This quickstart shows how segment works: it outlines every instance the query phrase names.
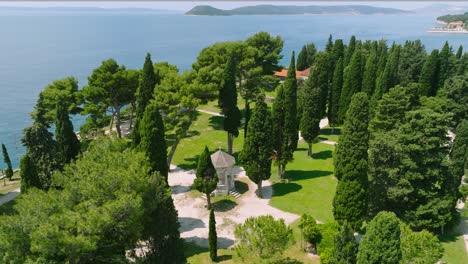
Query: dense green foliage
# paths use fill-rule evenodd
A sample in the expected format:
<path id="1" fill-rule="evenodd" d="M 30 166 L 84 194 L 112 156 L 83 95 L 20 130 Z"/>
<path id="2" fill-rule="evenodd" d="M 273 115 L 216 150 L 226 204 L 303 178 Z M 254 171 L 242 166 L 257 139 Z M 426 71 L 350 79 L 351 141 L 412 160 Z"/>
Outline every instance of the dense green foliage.
<path id="1" fill-rule="evenodd" d="M 316 139 L 320 132 L 320 122 L 322 115 L 320 111 L 321 100 L 320 95 L 320 89 L 313 87 L 312 82 L 308 80 L 301 90 L 302 112 L 300 115 L 300 127 L 301 135 L 308 144 L 308 155 L 312 158 L 312 144 L 314 139 Z"/>
<path id="2" fill-rule="evenodd" d="M 343 85 L 340 97 L 339 114 L 339 119 L 344 120 L 351 101 L 353 95 L 361 90 L 362 80 L 362 54 L 360 44 L 355 50 L 351 58 L 349 65 L 345 67 L 344 74 Z M 350 47 L 348 47 L 348 52 L 350 52 Z"/>
<path id="3" fill-rule="evenodd" d="M 148 174 L 149 168 L 143 155 L 126 150 L 126 142 L 107 139 L 94 142 L 88 152 L 80 159 L 64 168 L 63 172 L 54 175 L 53 186 L 58 187 L 47 192 L 39 190 L 30 190 L 17 201 L 15 208 L 18 214 L 0 217 L 0 259 L 6 263 L 20 263 L 31 262 L 38 263 L 127 263 L 126 251 L 134 249 L 139 241 L 153 235 L 146 232 L 157 223 L 156 212 L 160 212 L 158 217 L 161 221 L 158 227 L 161 237 L 152 237 L 153 241 L 163 241 L 167 238 L 179 238 L 177 218 L 170 195 L 162 195 L 169 192 L 163 181 L 152 181 Z M 154 254 L 169 255 L 165 263 L 178 263 L 182 255 L 179 247 L 162 247 L 163 251 L 153 248 L 154 244 L 150 243 L 146 245 Z M 172 216 L 162 212 L 168 208 L 161 196 L 172 205 Z M 175 229 L 167 225 L 172 222 Z M 156 190 L 159 196 L 152 196 Z M 161 192 L 164 188 L 167 192 Z"/>
<path id="4" fill-rule="evenodd" d="M 317 244 L 321 241 L 321 236 L 320 231 L 315 219 L 309 214 L 303 214 L 300 219 L 299 228 L 300 228 L 302 233 L 302 237 L 315 248 Z"/>
<path id="5" fill-rule="evenodd" d="M 463 120 L 456 128 L 456 134 L 450 154 L 450 158 L 452 162 L 452 173 L 454 177 L 454 181 L 460 181 L 462 176 L 465 175 L 465 169 L 468 168 L 468 120 Z"/>
<path id="6" fill-rule="evenodd" d="M 357 264 L 390 264 L 399 263 L 402 257 L 402 254 L 400 246 L 400 224 L 399 220 L 394 213 L 386 212 L 380 212 L 368 225 L 366 229 L 366 233 L 361 240 L 357 257 Z"/>
<path id="7" fill-rule="evenodd" d="M 6 146 L 2 143 L 2 154 L 4 163 L 8 166 L 4 169 L 5 178 L 6 177 L 11 180 L 11 179 L 13 175 L 13 170 L 11 160 L 8 153 Z"/>
<path id="8" fill-rule="evenodd" d="M 244 223 L 237 226 L 234 233 L 236 238 L 236 252 L 241 256 L 245 257 L 250 255 L 258 258 L 265 259 L 280 255 L 292 241 L 292 230 L 285 224 L 283 219 L 275 220 L 271 215 L 265 215 L 267 216 L 251 217 L 246 219 Z"/>
<path id="9" fill-rule="evenodd" d="M 253 112 L 253 114 L 248 126 L 249 131 L 244 143 L 243 149 L 240 154 L 240 161 L 244 168 L 249 179 L 257 185 L 257 193 L 259 197 L 262 197 L 262 181 L 270 178 L 271 174 L 271 168 L 272 160 L 271 155 L 273 147 L 271 143 L 271 139 L 273 134 L 271 118 L 271 115 L 264 100 L 264 96 L 258 96 L 256 103 L 256 107 Z"/>
<path id="10" fill-rule="evenodd" d="M 298 71 L 302 71 L 308 68 L 313 65 L 315 57 L 315 55 L 317 52 L 315 45 L 313 43 L 309 43 L 311 44 L 304 45 L 298 55 L 297 60 L 297 67 L 296 67 Z"/>
<path id="11" fill-rule="evenodd" d="M 402 252 L 402 256 L 401 263 L 407 264 L 414 263 L 429 264 L 436 263 L 442 257 L 443 253 L 443 249 L 437 237 L 433 234 L 425 230 L 418 232 L 413 232 L 406 224 L 401 224 L 401 242 L 400 247 Z"/>
<path id="12" fill-rule="evenodd" d="M 340 125 L 342 122 L 339 115 L 340 111 L 340 101 L 341 93 L 343 85 L 343 63 L 342 58 L 339 58 L 336 64 L 333 75 L 333 80 L 332 85 L 330 90 L 328 108 L 328 116 L 329 124 L 333 127 Z M 335 45 L 334 47 L 336 47 L 336 43 Z"/>
<path id="13" fill-rule="evenodd" d="M 447 15 L 437 17 L 437 20 L 443 21 L 447 23 L 458 21 L 463 21 L 465 25 L 465 27 L 468 23 L 468 12 L 463 13 L 465 14 Z"/>
<path id="14" fill-rule="evenodd" d="M 337 264 L 352 264 L 356 263 L 356 259 L 358 250 L 358 244 L 354 236 L 353 231 L 350 225 L 345 221 L 341 227 L 339 233 L 336 234 L 334 238 L 334 249 L 333 254 L 332 263 Z"/>
<path id="15" fill-rule="evenodd" d="M 335 167 L 335 176 L 339 181 L 333 203 L 333 211 L 335 219 L 340 223 L 346 221 L 356 230 L 360 228 L 367 212 L 367 157 L 368 141 L 369 135 L 368 131 L 369 113 L 369 101 L 366 93 L 360 92 L 353 96 L 346 118 L 343 130 L 343 134 L 340 138 L 336 149 L 336 153 L 334 161 Z"/>
<path id="16" fill-rule="evenodd" d="M 211 210 L 211 194 L 216 188 L 218 181 L 218 177 L 215 169 L 212 163 L 210 153 L 206 145 L 204 150 L 199 157 L 196 172 L 196 177 L 192 187 L 201 192 L 205 194 L 207 199 L 207 208 Z"/>

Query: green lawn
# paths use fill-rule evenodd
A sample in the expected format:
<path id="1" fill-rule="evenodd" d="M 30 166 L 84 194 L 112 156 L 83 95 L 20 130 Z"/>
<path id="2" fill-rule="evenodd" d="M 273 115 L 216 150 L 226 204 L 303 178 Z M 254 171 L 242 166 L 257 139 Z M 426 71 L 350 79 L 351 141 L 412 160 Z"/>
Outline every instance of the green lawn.
<path id="1" fill-rule="evenodd" d="M 337 182 L 333 175 L 333 146 L 321 143 L 313 144 L 313 158 L 307 157 L 307 146 L 304 142 L 300 142 L 298 149 L 294 154 L 294 161 L 286 166 L 286 173 L 289 178 L 289 182 L 281 182 L 276 175 L 276 168 L 272 170 L 273 175 L 272 177 L 274 192 L 273 197 L 270 202 L 271 205 L 285 211 L 297 214 L 309 213 L 318 220 L 324 222 L 328 222 L 333 220 L 332 209 L 332 202 Z"/>
<path id="2" fill-rule="evenodd" d="M 445 236 L 440 238 L 440 239 L 444 248 L 444 254 L 442 258 L 443 261 L 449 264 L 463 264 L 468 263 L 468 255 L 465 249 L 464 241 L 463 240 L 463 236 L 460 235 L 456 236 L 450 235 Z"/>
<path id="3" fill-rule="evenodd" d="M 196 163 L 198 156 L 203 150 L 206 145 L 211 151 L 214 151 L 220 148 L 226 151 L 227 147 L 227 133 L 223 130 L 222 123 L 222 118 L 224 117 L 215 116 L 203 113 L 199 113 L 198 118 L 193 123 L 188 134 L 189 136 L 181 140 L 171 163 L 185 169 L 191 169 L 196 167 Z M 244 137 L 243 129 L 240 133 L 238 137 L 234 139 L 234 144 L 233 149 L 235 157 L 238 151 L 242 149 Z"/>
<path id="4" fill-rule="evenodd" d="M 321 128 L 320 134 L 318 138 L 320 140 L 327 140 L 331 141 L 338 142 L 339 134 L 340 136 L 341 132 L 340 128 L 335 128 L 333 132 L 331 127 L 326 127 L 322 129 Z"/>

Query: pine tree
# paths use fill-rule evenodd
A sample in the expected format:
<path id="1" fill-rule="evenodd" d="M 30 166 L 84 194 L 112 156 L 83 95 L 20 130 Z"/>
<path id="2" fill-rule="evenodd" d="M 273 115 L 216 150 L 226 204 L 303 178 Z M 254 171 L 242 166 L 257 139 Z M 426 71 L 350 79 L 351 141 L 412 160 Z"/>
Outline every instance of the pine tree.
<path id="1" fill-rule="evenodd" d="M 353 96 L 346 118 L 343 129 L 343 133 L 340 138 L 336 148 L 336 152 L 334 161 L 335 167 L 335 177 L 339 180 L 333 203 L 333 211 L 335 219 L 340 223 L 347 221 L 356 230 L 360 228 L 367 211 L 367 159 L 368 141 L 369 135 L 368 131 L 369 113 L 369 101 L 365 93 L 361 92 Z"/>
<path id="2" fill-rule="evenodd" d="M 236 74 L 236 63 L 232 54 L 228 59 L 223 76 L 223 84 L 221 90 L 220 88 L 218 103 L 224 115 L 224 120 L 223 125 L 224 129 L 227 133 L 228 153 L 232 155 L 233 141 L 233 137 L 236 137 L 240 134 L 238 129 L 241 124 L 241 119 L 242 117 L 240 111 L 237 106 Z"/>
<path id="3" fill-rule="evenodd" d="M 368 94 L 368 96 L 372 96 L 375 90 L 377 69 L 378 65 L 377 66 L 378 60 L 376 50 L 371 50 L 371 52 L 366 62 L 363 76 L 362 87 L 362 91 Z"/>
<path id="4" fill-rule="evenodd" d="M 147 53 L 143 67 L 142 73 L 137 92 L 136 97 L 136 113 L 135 124 L 132 131 L 133 143 L 135 147 L 141 142 L 140 130 L 139 132 L 141 119 L 142 119 L 146 108 L 150 101 L 153 97 L 153 92 L 156 84 L 159 83 L 159 79 L 155 73 L 152 60 L 151 59 L 151 54 Z"/>
<path id="5" fill-rule="evenodd" d="M 357 264 L 390 264 L 399 263 L 402 257 L 402 253 L 400 247 L 400 224 L 399 220 L 394 213 L 382 211 L 367 225 L 367 230 L 360 243 L 357 259 Z"/>
<path id="6" fill-rule="evenodd" d="M 168 172 L 169 170 L 167 162 L 167 150 L 165 138 L 164 124 L 159 110 L 154 103 L 150 103 L 146 108 L 140 123 L 139 126 L 140 138 L 141 136 L 140 148 L 145 154 L 148 159 L 151 169 L 151 173 L 158 171 L 161 176 L 165 178 L 167 183 Z"/>
<path id="7" fill-rule="evenodd" d="M 451 65 L 451 56 L 453 56 L 453 53 L 447 41 L 446 41 L 444 45 L 439 54 L 439 59 L 438 66 L 439 64 L 438 83 L 438 89 L 443 87 L 446 79 L 450 78 L 450 73 L 452 68 Z"/>
<path id="8" fill-rule="evenodd" d="M 196 172 L 196 177 L 193 184 L 193 188 L 194 188 L 201 192 L 205 194 L 207 199 L 207 208 L 211 210 L 211 194 L 216 188 L 218 181 L 218 177 L 215 169 L 212 163 L 210 154 L 209 149 L 205 146 L 204 150 L 199 157 Z"/>
<path id="9" fill-rule="evenodd" d="M 65 105 L 60 101 L 58 101 L 56 109 L 56 116 L 55 127 L 56 125 L 55 134 L 56 140 L 64 163 L 67 164 L 74 160 L 80 152 L 80 143 L 73 129 L 73 125 L 69 118 L 68 111 Z"/>
<path id="10" fill-rule="evenodd" d="M 344 118 L 348 109 L 352 96 L 356 93 L 360 91 L 362 82 L 362 69 L 361 71 L 362 63 L 362 54 L 361 50 L 358 45 L 351 59 L 350 63 L 345 69 L 343 84 L 343 86 L 340 98 L 339 115 L 339 120 L 344 120 Z"/>
<path id="11" fill-rule="evenodd" d="M 330 90 L 328 108 L 328 118 L 330 125 L 334 130 L 334 127 L 342 124 L 342 120 L 339 119 L 339 115 L 340 99 L 343 83 L 343 62 L 342 58 L 339 58 L 334 69 L 333 80 L 332 86 Z M 336 48 L 336 43 L 335 46 Z"/>
<path id="12" fill-rule="evenodd" d="M 330 52 L 332 51 L 333 47 L 333 39 L 331 34 L 330 34 L 328 39 L 327 42 L 325 49 L 325 51 L 329 53 Z"/>
<path id="13" fill-rule="evenodd" d="M 240 155 L 240 160 L 243 165 L 247 175 L 251 181 L 257 184 L 258 196 L 262 198 L 262 181 L 270 178 L 271 174 L 271 162 L 272 164 L 271 154 L 273 150 L 273 146 L 271 139 L 273 134 L 271 116 L 264 100 L 263 96 L 258 96 L 256 103 L 256 108 L 254 109 L 252 117 L 248 127 L 249 132 L 244 144 L 243 150 Z"/>
<path id="14" fill-rule="evenodd" d="M 456 59 L 458 59 L 458 60 L 462 58 L 463 52 L 463 45 L 460 45 L 458 49 L 457 48 Z"/>
<path id="15" fill-rule="evenodd" d="M 10 181 L 13 176 L 13 170 L 11 161 L 6 147 L 3 143 L 2 146 L 2 153 L 4 162 L 7 166 L 7 168 L 5 170 L 5 175 Z"/>
<path id="16" fill-rule="evenodd" d="M 433 50 L 426 60 L 422 69 L 419 82 L 421 86 L 421 93 L 420 91 L 421 96 L 435 96 L 437 92 L 439 80 L 438 74 L 439 72 L 439 54 L 438 50 Z"/>
<path id="17" fill-rule="evenodd" d="M 308 80 L 303 88 L 302 97 L 302 109 L 300 126 L 301 134 L 304 139 L 308 144 L 308 156 L 312 158 L 312 144 L 314 139 L 319 135 L 320 131 L 320 123 L 321 117 L 320 108 L 320 90 L 312 86 L 312 83 Z"/>
<path id="18" fill-rule="evenodd" d="M 209 226 L 209 232 L 208 236 L 209 244 L 210 258 L 213 262 L 217 260 L 217 240 L 216 223 L 214 211 L 214 209 L 210 209 Z"/>
<path id="19" fill-rule="evenodd" d="M 353 231 L 350 225 L 345 221 L 340 228 L 340 232 L 336 234 L 334 238 L 333 257 L 332 256 L 333 261 L 330 263 L 337 264 L 355 264 L 357 260 L 356 259 L 358 251 L 358 244 L 353 234 Z"/>

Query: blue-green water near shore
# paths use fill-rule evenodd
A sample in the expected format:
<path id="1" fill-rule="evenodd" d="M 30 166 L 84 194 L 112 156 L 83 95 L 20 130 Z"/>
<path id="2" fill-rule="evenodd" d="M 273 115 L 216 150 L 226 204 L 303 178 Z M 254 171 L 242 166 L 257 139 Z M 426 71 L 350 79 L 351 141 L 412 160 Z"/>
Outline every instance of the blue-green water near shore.
<path id="1" fill-rule="evenodd" d="M 285 42 L 283 64 L 287 64 L 292 50 L 299 51 L 303 44 L 313 42 L 322 50 L 329 35 L 333 34 L 334 38 L 343 38 L 347 42 L 351 34 L 360 39 L 386 39 L 390 42 L 402 43 L 406 40 L 421 39 L 428 50 L 442 47 L 446 40 L 455 48 L 461 45 L 468 49 L 468 34 L 430 34 L 425 31 L 435 25 L 435 15 L 324 15 L 204 17 L 165 13 L 125 11 L 104 12 L 74 11 L 52 11 L 4 10 L 0 9 L 0 142 L 4 142 L 9 150 L 13 165 L 17 167 L 24 150 L 20 142 L 23 128 L 31 124 L 29 113 L 34 105 L 38 94 L 46 85 L 54 80 L 68 76 L 74 76 L 80 81 L 80 87 L 86 84 L 86 78 L 102 61 L 111 57 L 130 68 L 138 68 L 142 66 L 146 52 L 150 52 L 156 61 L 167 61 L 178 66 L 182 70 L 188 70 L 202 48 L 219 41 L 242 40 L 259 31 L 266 31 L 274 35 L 280 34 Z M 82 118 L 75 118 L 75 127 L 77 131 Z M 0 160 L 0 169 L 5 166 Z"/>

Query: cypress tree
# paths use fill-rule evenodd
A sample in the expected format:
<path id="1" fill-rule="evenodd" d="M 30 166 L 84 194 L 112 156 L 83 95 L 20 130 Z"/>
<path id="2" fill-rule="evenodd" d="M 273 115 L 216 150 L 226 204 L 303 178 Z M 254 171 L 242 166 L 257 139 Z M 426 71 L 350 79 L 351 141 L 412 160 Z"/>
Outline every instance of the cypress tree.
<path id="1" fill-rule="evenodd" d="M 307 68 L 314 64 L 315 58 L 315 56 L 317 52 L 317 50 L 314 43 L 310 43 L 306 45 L 307 55 L 307 65 L 306 69 Z"/>
<path id="2" fill-rule="evenodd" d="M 356 38 L 353 34 L 351 37 L 345 52 L 344 63 L 345 68 L 350 63 L 356 47 Z"/>
<path id="3" fill-rule="evenodd" d="M 339 58 L 336 64 L 333 75 L 333 81 L 329 96 L 328 115 L 328 119 L 331 127 L 333 128 L 338 125 L 342 124 L 342 120 L 339 119 L 339 115 L 340 99 L 343 83 L 343 59 Z M 336 43 L 335 46 L 336 48 Z"/>
<path id="4" fill-rule="evenodd" d="M 304 139 L 308 144 L 308 156 L 312 158 L 312 144 L 314 139 L 319 135 L 320 131 L 320 123 L 321 117 L 320 108 L 320 90 L 312 86 L 312 84 L 309 79 L 303 88 L 302 97 L 302 109 L 300 126 L 301 134 Z"/>
<path id="5" fill-rule="evenodd" d="M 302 71 L 309 67 L 311 65 L 308 65 L 308 54 L 306 46 L 304 45 L 301 50 L 299 54 L 298 53 L 297 62 L 297 70 Z"/>
<path id="6" fill-rule="evenodd" d="M 463 75 L 467 72 L 468 66 L 468 53 L 465 53 L 460 59 L 458 64 L 457 75 Z"/>
<path id="7" fill-rule="evenodd" d="M 235 61 L 232 55 L 228 59 L 223 76 L 223 84 L 221 90 L 220 88 L 218 103 L 221 108 L 222 112 L 225 116 L 223 124 L 224 129 L 227 133 L 228 153 L 232 155 L 233 141 L 233 137 L 237 137 L 239 134 L 238 128 L 241 124 L 241 115 L 240 111 L 237 106 L 236 74 L 236 66 Z"/>
<path id="8" fill-rule="evenodd" d="M 140 123 L 139 126 L 140 138 L 141 136 L 140 148 L 145 154 L 148 159 L 152 173 L 157 171 L 163 177 L 167 180 L 169 168 L 167 162 L 167 150 L 165 138 L 164 124 L 159 110 L 154 103 L 150 103 L 146 108 Z"/>
<path id="9" fill-rule="evenodd" d="M 332 62 L 333 60 L 333 66 L 335 66 L 337 62 L 340 58 L 343 59 L 344 59 L 345 54 L 345 50 L 344 46 L 343 41 L 342 39 L 336 39 L 334 43 L 333 48 L 331 52 Z"/>
<path id="10" fill-rule="evenodd" d="M 56 139 L 63 161 L 67 164 L 71 162 L 80 152 L 80 143 L 73 129 L 73 125 L 69 118 L 68 111 L 66 105 L 64 105 L 63 101 L 59 100 L 57 104 L 56 111 L 56 117 L 55 126 L 56 124 L 55 135 Z"/>
<path id="11" fill-rule="evenodd" d="M 420 95 L 423 96 L 435 96 L 437 92 L 438 86 L 439 80 L 438 82 L 439 62 L 439 54 L 438 50 L 433 50 L 426 60 L 422 69 L 419 82 L 421 86 L 421 90 Z"/>
<path id="12" fill-rule="evenodd" d="M 399 51 L 399 46 L 394 44 L 386 62 L 385 67 L 383 71 L 377 79 L 376 84 L 375 91 L 371 98 L 371 112 L 373 113 L 377 105 L 377 103 L 382 97 L 384 93 L 388 92 L 389 89 L 395 86 L 398 82 L 398 73 Z"/>
<path id="13" fill-rule="evenodd" d="M 37 172 L 37 169 L 33 162 L 31 158 L 28 154 L 26 154 L 21 158 L 20 162 L 20 166 L 21 186 L 21 191 L 22 193 L 26 193 L 30 188 L 34 187 L 39 189 L 43 187 L 42 186 L 41 181 Z"/>
<path id="14" fill-rule="evenodd" d="M 357 260 L 356 259 L 358 251 L 358 244 L 353 234 L 353 231 L 350 225 L 346 221 L 341 225 L 339 233 L 336 234 L 334 238 L 333 257 L 332 256 L 333 261 L 330 263 L 337 264 L 355 264 Z"/>
<path id="15" fill-rule="evenodd" d="M 5 175 L 10 181 L 13 175 L 13 170 L 11 161 L 6 147 L 3 143 L 2 146 L 2 153 L 4 162 L 7 166 L 7 168 L 5 170 Z"/>
<path id="16" fill-rule="evenodd" d="M 369 135 L 368 131 L 369 113 L 369 101 L 365 93 L 361 92 L 353 96 L 345 121 L 342 134 L 337 145 L 334 162 L 335 168 L 335 177 L 339 180 L 333 203 L 333 211 L 335 219 L 340 223 L 348 221 L 355 230 L 361 227 L 362 222 L 367 212 L 367 159 L 368 141 Z"/>
<path id="17" fill-rule="evenodd" d="M 367 227 L 367 230 L 360 243 L 357 259 L 357 264 L 390 264 L 399 263 L 402 257 L 402 253 L 400 247 L 400 224 L 399 220 L 394 213 L 382 211 L 371 221 Z"/>
<path id="18" fill-rule="evenodd" d="M 439 62 L 438 85 L 437 89 L 438 89 L 444 86 L 444 83 L 446 79 L 450 77 L 450 73 L 452 69 L 450 61 L 453 54 L 451 49 L 447 41 L 446 41 L 444 45 L 439 54 Z"/>
<path id="19" fill-rule="evenodd" d="M 285 96 L 283 84 L 282 84 L 275 90 L 277 91 L 275 99 L 273 103 L 272 109 L 273 131 L 273 158 L 277 167 L 277 171 L 279 178 L 283 177 L 282 171 L 283 165 L 283 155 L 284 151 L 283 146 L 283 142 L 285 130 L 285 111 L 284 106 Z"/>
<path id="20" fill-rule="evenodd" d="M 285 169 L 286 165 L 289 161 L 293 160 L 293 152 L 296 150 L 298 141 L 298 127 L 297 104 L 297 82 L 295 74 L 295 57 L 294 52 L 292 54 L 290 66 L 288 70 L 288 74 L 287 78 L 284 83 L 284 124 L 284 134 L 282 142 L 283 147 L 282 164 L 283 164 L 282 173 L 283 178 L 285 175 Z"/>
<path id="21" fill-rule="evenodd" d="M 330 34 L 328 39 L 327 42 L 325 49 L 326 52 L 331 52 L 333 48 L 333 39 L 331 34 Z"/>
<path id="22" fill-rule="evenodd" d="M 368 94 L 368 96 L 372 96 L 374 92 L 376 83 L 376 79 L 378 58 L 377 57 L 376 50 L 372 49 L 370 55 L 369 55 L 365 65 L 362 84 L 362 91 Z"/>
<path id="23" fill-rule="evenodd" d="M 320 112 L 320 116 L 324 116 L 326 113 L 326 107 L 327 99 L 329 88 L 329 76 L 331 75 L 330 70 L 330 58 L 328 54 L 324 52 L 322 52 L 316 55 L 315 63 L 311 70 L 310 77 L 308 80 L 310 80 L 313 87 L 319 88 L 320 92 L 319 107 Z"/>
<path id="24" fill-rule="evenodd" d="M 142 119 L 146 108 L 150 101 L 153 97 L 153 93 L 155 86 L 159 82 L 158 78 L 155 73 L 153 63 L 151 59 L 151 54 L 147 53 L 143 67 L 138 89 L 136 95 L 136 115 L 135 122 L 132 133 L 132 137 L 134 146 L 136 146 L 141 142 L 140 130 L 139 132 L 141 119 Z"/>
<path id="25" fill-rule="evenodd" d="M 210 211 L 209 224 L 209 232 L 208 236 L 209 244 L 210 258 L 213 262 L 217 260 L 217 240 L 216 223 L 214 211 L 213 207 Z"/>
<path id="26" fill-rule="evenodd" d="M 462 120 L 456 129 L 456 135 L 454 140 L 452 149 L 450 153 L 450 158 L 452 162 L 452 171 L 455 181 L 454 179 L 454 183 L 457 188 L 461 180 L 461 178 L 464 174 L 465 170 L 468 166 L 468 120 Z"/>
<path id="27" fill-rule="evenodd" d="M 207 203 L 207 208 L 211 210 L 211 194 L 216 188 L 218 181 L 218 177 L 215 169 L 212 163 L 210 154 L 209 149 L 205 146 L 204 150 L 199 157 L 196 172 L 196 177 L 193 184 L 193 187 L 206 195 Z"/>
<path id="28" fill-rule="evenodd" d="M 460 45 L 458 49 L 457 48 L 456 59 L 458 59 L 458 60 L 462 58 L 463 52 L 463 45 Z"/>
<path id="29" fill-rule="evenodd" d="M 376 76 L 379 77 L 382 73 L 384 71 L 387 60 L 388 54 L 388 48 L 387 44 L 385 40 L 380 40 L 377 47 L 377 57 L 379 58 L 378 63 L 377 71 Z"/>
<path id="30" fill-rule="evenodd" d="M 256 184 L 258 188 L 258 196 L 262 198 L 262 181 L 270 178 L 271 174 L 271 162 L 272 164 L 271 154 L 273 150 L 273 144 L 270 142 L 273 134 L 271 116 L 269 112 L 263 96 L 258 96 L 256 103 L 256 107 L 253 112 L 253 114 L 248 126 L 249 133 L 244 143 L 243 149 L 240 155 L 240 160 L 243 165 L 250 180 Z"/>
<path id="31" fill-rule="evenodd" d="M 356 93 L 360 91 L 362 82 L 362 69 L 361 71 L 362 63 L 362 53 L 360 48 L 358 47 L 355 51 L 351 59 L 350 64 L 346 67 L 344 75 L 343 86 L 340 98 L 339 115 L 339 120 L 344 120 L 344 118 L 348 109 L 352 96 Z"/>

